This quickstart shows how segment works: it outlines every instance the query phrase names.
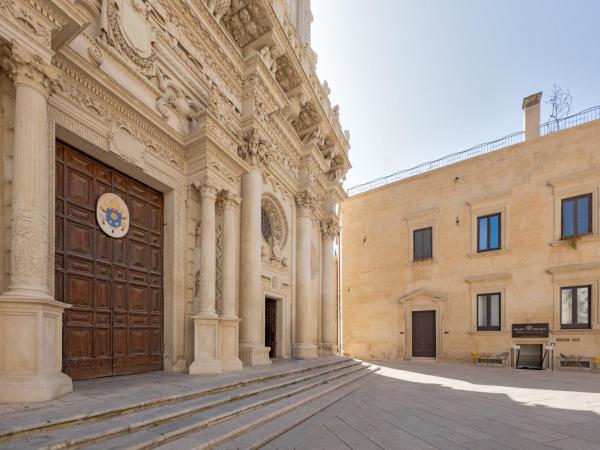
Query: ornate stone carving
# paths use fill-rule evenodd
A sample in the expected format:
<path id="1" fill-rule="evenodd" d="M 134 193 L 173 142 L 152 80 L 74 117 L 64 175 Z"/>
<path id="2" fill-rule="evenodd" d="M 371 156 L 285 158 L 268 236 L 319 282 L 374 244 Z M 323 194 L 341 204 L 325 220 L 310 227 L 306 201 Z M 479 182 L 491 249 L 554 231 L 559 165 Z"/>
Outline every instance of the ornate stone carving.
<path id="1" fill-rule="evenodd" d="M 231 34 L 238 45 L 242 48 L 268 32 L 272 28 L 267 15 L 262 6 L 260 0 L 231 0 L 231 5 L 228 12 L 223 18 L 226 27 Z"/>
<path id="2" fill-rule="evenodd" d="M 244 135 L 243 139 L 243 143 L 238 149 L 238 156 L 245 160 L 250 164 L 254 166 L 259 165 L 264 166 L 268 165 L 271 159 L 271 153 L 268 142 L 261 138 L 257 129 L 253 128 Z"/>
<path id="3" fill-rule="evenodd" d="M 291 122 L 293 126 L 299 135 L 303 135 L 306 131 L 305 130 L 313 126 L 317 125 L 321 122 L 321 118 L 317 109 L 315 105 L 312 101 L 308 101 L 303 105 L 298 117 Z"/>
<path id="4" fill-rule="evenodd" d="M 223 17 L 229 10 L 231 4 L 231 0 L 207 0 L 207 6 L 209 10 L 214 16 L 216 21 L 220 22 Z"/>
<path id="5" fill-rule="evenodd" d="M 298 209 L 298 214 L 301 216 L 310 216 L 314 210 L 317 200 L 315 195 L 308 191 L 302 191 L 297 194 L 295 198 Z"/>
<path id="6" fill-rule="evenodd" d="M 340 229 L 339 224 L 331 218 L 330 220 L 322 221 L 321 224 L 321 232 L 324 237 L 333 240 L 338 236 Z"/>
<path id="7" fill-rule="evenodd" d="M 16 84 L 26 84 L 48 95 L 54 88 L 59 72 L 56 68 L 44 63 L 39 55 L 35 55 L 15 45 L 10 49 L 7 47 L 0 48 L 0 58 L 3 70 L 6 71 Z"/>
<path id="8" fill-rule="evenodd" d="M 157 55 L 156 40 L 156 28 L 148 19 L 149 14 L 152 10 L 151 4 L 142 0 L 103 0 L 101 12 L 101 33 L 99 37 L 99 42 L 112 46 L 131 61 L 136 64 L 142 73 L 149 77 L 155 76 Z"/>
<path id="9" fill-rule="evenodd" d="M 288 56 L 284 54 L 277 58 L 276 63 L 276 70 L 275 75 L 276 79 L 280 86 L 286 93 L 301 84 L 301 80 L 297 73 L 293 67 L 291 62 Z"/>
<path id="10" fill-rule="evenodd" d="M 189 96 L 185 95 L 179 86 L 165 75 L 159 70 L 156 71 L 158 82 L 158 86 L 161 92 L 161 96 L 156 100 L 156 108 L 165 119 L 169 119 L 169 108 L 181 117 L 187 121 L 181 124 L 180 128 L 185 132 L 195 129 L 197 124 L 196 118 L 200 112 L 200 108 Z"/>
<path id="11" fill-rule="evenodd" d="M 281 52 L 276 45 L 272 47 L 264 46 L 259 52 L 266 66 L 273 75 L 276 77 L 278 64 L 276 59 L 281 56 Z"/>
<path id="12" fill-rule="evenodd" d="M 263 246 L 262 257 L 268 262 L 275 263 L 284 267 L 288 266 L 287 258 L 283 256 L 288 240 L 288 224 L 284 209 L 274 195 L 268 193 L 263 195 L 261 202 L 261 220 L 263 240 Z"/>
<path id="13" fill-rule="evenodd" d="M 223 226 L 222 203 L 218 203 L 216 222 L 216 293 L 215 308 L 218 315 L 222 315 L 223 307 Z"/>

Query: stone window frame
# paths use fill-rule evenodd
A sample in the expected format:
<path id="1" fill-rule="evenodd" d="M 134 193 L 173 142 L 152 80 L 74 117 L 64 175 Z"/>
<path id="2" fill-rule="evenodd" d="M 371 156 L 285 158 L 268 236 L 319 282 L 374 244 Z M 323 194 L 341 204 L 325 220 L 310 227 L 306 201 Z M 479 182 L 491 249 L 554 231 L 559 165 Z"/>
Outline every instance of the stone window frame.
<path id="1" fill-rule="evenodd" d="M 404 219 L 407 225 L 408 251 L 407 258 L 408 262 L 408 266 L 423 265 L 434 264 L 438 259 L 438 232 L 439 218 L 441 212 L 439 208 L 432 208 L 420 211 L 407 215 Z M 431 241 L 432 249 L 432 254 L 431 258 L 420 260 L 414 260 L 414 232 L 426 228 L 432 228 L 432 237 Z"/>
<path id="2" fill-rule="evenodd" d="M 509 334 L 512 324 L 507 320 L 510 316 L 510 290 L 513 277 L 511 273 L 499 273 L 495 274 L 478 275 L 465 277 L 465 281 L 470 285 L 470 306 L 471 312 L 470 329 L 469 334 L 474 335 L 483 335 L 487 336 L 501 334 Z M 493 294 L 496 293 L 500 294 L 500 330 L 478 330 L 477 306 L 478 296 L 484 294 Z"/>
<path id="3" fill-rule="evenodd" d="M 592 232 L 588 234 L 577 236 L 576 239 L 578 243 L 584 243 L 600 239 L 600 209 L 598 205 L 600 200 L 600 168 L 594 168 L 592 169 L 570 174 L 548 181 L 547 185 L 552 189 L 551 202 L 551 206 L 553 213 L 553 227 L 551 237 L 550 245 L 556 247 L 570 245 L 571 239 L 562 239 L 562 201 L 568 199 L 584 195 L 591 194 L 592 198 Z"/>
<path id="4" fill-rule="evenodd" d="M 471 248 L 468 257 L 478 257 L 496 255 L 505 253 L 510 250 L 509 243 L 509 226 L 510 198 L 512 194 L 512 190 L 510 190 L 471 199 L 467 201 L 471 217 Z M 478 243 L 478 223 L 480 217 L 490 216 L 496 214 L 500 214 L 500 248 L 491 250 L 480 251 Z"/>
<path id="5" fill-rule="evenodd" d="M 579 334 L 596 333 L 600 332 L 600 298 L 599 294 L 600 284 L 600 263 L 595 263 L 591 264 L 578 264 L 559 266 L 548 269 L 547 272 L 552 275 L 553 291 L 552 323 L 550 329 L 551 333 L 556 334 Z M 561 328 L 561 289 L 575 286 L 591 286 L 591 293 L 590 306 L 591 310 L 590 319 L 590 328 Z"/>

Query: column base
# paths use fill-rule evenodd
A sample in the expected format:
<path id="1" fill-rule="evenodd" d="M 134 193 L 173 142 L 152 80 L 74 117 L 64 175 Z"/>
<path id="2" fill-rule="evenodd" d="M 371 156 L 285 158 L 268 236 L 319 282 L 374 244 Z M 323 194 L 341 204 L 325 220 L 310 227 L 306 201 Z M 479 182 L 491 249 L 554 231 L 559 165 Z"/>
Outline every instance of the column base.
<path id="1" fill-rule="evenodd" d="M 243 362 L 238 358 L 239 332 L 239 325 L 240 319 L 234 316 L 222 316 L 219 323 L 220 343 L 220 358 L 224 372 L 230 372 L 241 371 L 243 368 Z"/>
<path id="2" fill-rule="evenodd" d="M 45 292 L 37 297 L 23 295 L 9 291 L 0 296 L 0 360 L 0 403 L 25 402 L 39 402 L 52 400 L 73 391 L 71 378 L 62 372 L 62 313 L 69 305 L 56 301 Z"/>
<path id="3" fill-rule="evenodd" d="M 60 372 L 56 372 L 34 376 L 0 376 L 0 403 L 16 403 L 43 402 L 55 399 L 65 395 L 73 391 L 73 387 L 71 378 L 65 374 Z"/>
<path id="4" fill-rule="evenodd" d="M 171 368 L 171 371 L 174 372 L 179 373 L 183 373 L 187 370 L 187 366 L 186 362 L 184 358 L 180 358 L 175 361 L 175 362 Z"/>
<path id="5" fill-rule="evenodd" d="M 337 344 L 329 343 L 322 343 L 320 344 L 319 345 L 319 354 L 322 355 L 337 355 L 338 353 L 338 348 Z"/>
<path id="6" fill-rule="evenodd" d="M 194 360 L 189 368 L 188 373 L 192 375 L 198 374 L 209 375 L 222 373 L 222 366 L 221 362 L 218 358 L 219 352 L 219 321 L 216 315 L 208 314 L 210 315 L 197 314 L 192 317 L 194 324 Z"/>
<path id="7" fill-rule="evenodd" d="M 292 357 L 295 359 L 313 359 L 318 357 L 317 346 L 310 344 L 294 344 L 292 348 Z"/>
<path id="8" fill-rule="evenodd" d="M 241 344 L 239 351 L 239 356 L 245 366 L 256 366 L 267 365 L 272 363 L 269 357 L 269 353 L 270 349 L 268 347 L 247 345 Z"/>

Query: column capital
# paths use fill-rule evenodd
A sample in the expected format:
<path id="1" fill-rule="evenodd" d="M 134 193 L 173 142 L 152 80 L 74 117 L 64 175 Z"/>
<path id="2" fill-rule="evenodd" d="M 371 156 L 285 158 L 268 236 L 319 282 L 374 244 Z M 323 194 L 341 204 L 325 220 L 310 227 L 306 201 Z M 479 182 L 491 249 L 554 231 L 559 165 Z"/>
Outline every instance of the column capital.
<path id="1" fill-rule="evenodd" d="M 310 216 L 314 210 L 316 205 L 317 197 L 308 191 L 302 191 L 297 193 L 295 198 L 299 216 Z"/>
<path id="2" fill-rule="evenodd" d="M 0 57 L 2 69 L 6 72 L 16 85 L 20 84 L 29 86 L 37 90 L 46 96 L 50 95 L 57 80 L 60 72 L 57 68 L 51 65 L 44 63 L 39 55 L 33 54 L 18 46 L 13 44 L 11 48 L 5 47 L 0 50 Z"/>
<path id="3" fill-rule="evenodd" d="M 205 179 L 205 180 L 194 183 L 194 187 L 199 191 L 202 199 L 207 198 L 211 198 L 216 200 L 217 196 L 219 192 L 219 188 L 216 183 L 209 179 Z"/>
<path id="4" fill-rule="evenodd" d="M 321 232 L 323 237 L 333 240 L 337 237 L 340 231 L 340 227 L 338 223 L 333 219 L 328 219 L 330 220 L 325 220 L 321 222 Z"/>
<path id="5" fill-rule="evenodd" d="M 241 197 L 238 196 L 229 191 L 223 191 L 220 197 L 224 210 L 234 210 L 240 205 L 241 201 Z"/>
<path id="6" fill-rule="evenodd" d="M 243 135 L 243 140 L 242 145 L 239 146 L 238 151 L 238 156 L 239 156 L 253 167 L 257 167 L 268 166 L 272 158 L 272 152 L 269 144 L 265 139 L 261 138 L 257 128 L 252 128 Z"/>

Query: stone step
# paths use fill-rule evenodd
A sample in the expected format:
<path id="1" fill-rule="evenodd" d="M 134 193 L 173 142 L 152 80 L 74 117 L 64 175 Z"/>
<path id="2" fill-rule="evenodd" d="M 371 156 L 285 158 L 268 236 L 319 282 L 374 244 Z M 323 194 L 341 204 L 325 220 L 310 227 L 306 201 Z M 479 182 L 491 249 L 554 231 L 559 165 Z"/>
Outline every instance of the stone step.
<path id="1" fill-rule="evenodd" d="M 200 450 L 217 448 L 222 449 L 235 449 L 258 448 L 279 436 L 303 421 L 316 414 L 347 395 L 369 381 L 378 368 L 365 368 L 352 375 L 321 386 L 293 397 L 288 397 L 259 409 L 255 409 L 212 426 L 176 439 L 166 437 L 164 443 L 159 446 L 147 446 L 133 447 L 137 449 L 156 448 L 162 450 Z"/>
<path id="2" fill-rule="evenodd" d="M 360 379 L 302 405 L 295 407 L 293 410 L 261 424 L 253 424 L 249 427 L 249 431 L 243 433 L 234 439 L 226 441 L 216 447 L 210 446 L 219 450 L 242 449 L 252 450 L 259 449 L 275 439 L 311 417 L 317 414 L 367 383 L 375 377 L 375 373 L 379 369 L 374 369 L 370 374 Z M 178 449 L 181 447 L 170 447 L 170 449 Z"/>
<path id="3" fill-rule="evenodd" d="M 129 403 L 123 403 L 117 406 L 104 407 L 95 405 L 87 410 L 75 412 L 67 411 L 68 412 L 59 411 L 55 414 L 49 415 L 42 407 L 39 412 L 32 410 L 24 421 L 19 418 L 12 423 L 6 421 L 7 429 L 0 429 L 0 444 L 27 436 L 32 434 L 76 425 L 104 420 L 108 418 L 128 414 L 135 411 L 147 410 L 165 404 L 176 403 L 236 389 L 242 387 L 295 376 L 319 370 L 346 364 L 354 360 L 349 359 L 338 359 L 292 370 L 274 370 L 267 375 L 251 376 L 232 382 L 219 384 L 209 387 L 168 396 L 158 396 L 154 399 Z M 100 399 L 98 404 L 103 404 Z"/>
<path id="4" fill-rule="evenodd" d="M 347 360 L 340 364 L 328 365 L 320 368 L 271 379 L 258 384 L 254 383 L 185 400 L 160 404 L 151 408 L 130 411 L 124 414 L 105 418 L 99 421 L 79 423 L 53 430 L 44 430 L 21 437 L 17 440 L 10 439 L 3 448 L 9 450 L 34 449 L 59 449 L 85 445 L 99 440 L 103 440 L 126 433 L 130 435 L 134 432 L 159 425 L 184 420 L 189 416 L 204 414 L 208 419 L 216 414 L 215 410 L 233 402 L 244 403 L 252 402 L 255 397 L 274 391 L 292 390 L 330 376 L 335 376 L 361 366 L 361 361 Z"/>
<path id="5" fill-rule="evenodd" d="M 290 408 L 289 404 L 301 402 L 303 398 L 319 396 L 364 376 L 370 372 L 367 365 L 362 364 L 357 367 L 350 367 L 344 370 L 321 377 L 319 379 L 280 389 L 276 391 L 259 395 L 258 397 L 242 399 L 205 412 L 189 416 L 181 420 L 166 422 L 150 428 L 145 428 L 137 432 L 124 434 L 108 440 L 99 441 L 92 445 L 82 447 L 88 450 L 123 449 L 135 450 L 153 448 L 166 444 L 165 448 L 173 448 L 177 441 L 186 436 L 200 432 L 220 435 L 224 432 L 228 438 L 236 437 L 237 431 L 244 432 L 243 422 L 254 413 L 263 416 L 265 410 L 271 414 L 275 411 L 286 410 Z M 212 438 L 201 437 L 201 442 L 210 442 Z"/>

